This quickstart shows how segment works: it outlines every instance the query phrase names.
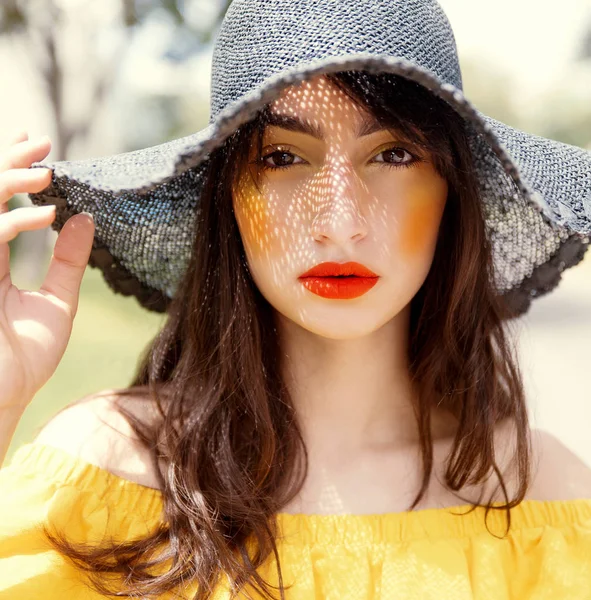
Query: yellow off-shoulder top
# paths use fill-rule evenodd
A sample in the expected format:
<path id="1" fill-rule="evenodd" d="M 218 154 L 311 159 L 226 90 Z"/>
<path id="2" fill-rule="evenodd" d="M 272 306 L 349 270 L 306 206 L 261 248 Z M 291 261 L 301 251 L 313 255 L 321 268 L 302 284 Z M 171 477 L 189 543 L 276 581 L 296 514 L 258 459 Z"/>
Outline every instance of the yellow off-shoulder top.
<path id="1" fill-rule="evenodd" d="M 504 540 L 490 534 L 484 522 L 484 507 L 462 516 L 468 506 L 368 515 L 317 515 L 278 513 L 281 536 L 278 545 L 284 584 L 294 584 L 286 593 L 287 600 L 460 600 L 476 598 L 482 600 L 556 600 L 591 599 L 591 499 L 554 501 L 526 500 L 512 510 L 512 528 Z M 156 527 L 161 517 L 162 501 L 161 492 L 121 478 L 56 448 L 34 443 L 19 447 L 9 464 L 0 470 L 0 599 L 91 600 L 101 597 L 86 586 L 84 577 L 75 567 L 49 547 L 38 527 L 45 523 L 65 530 L 72 541 L 100 542 L 107 534 L 124 540 L 144 534 Z M 506 527 L 505 511 L 492 510 L 488 517 L 489 530 L 501 537 Z M 276 565 L 269 563 L 259 572 L 270 584 L 278 585 Z M 227 591 L 220 589 L 214 600 L 230 598 Z M 197 591 L 188 587 L 187 598 Z"/>

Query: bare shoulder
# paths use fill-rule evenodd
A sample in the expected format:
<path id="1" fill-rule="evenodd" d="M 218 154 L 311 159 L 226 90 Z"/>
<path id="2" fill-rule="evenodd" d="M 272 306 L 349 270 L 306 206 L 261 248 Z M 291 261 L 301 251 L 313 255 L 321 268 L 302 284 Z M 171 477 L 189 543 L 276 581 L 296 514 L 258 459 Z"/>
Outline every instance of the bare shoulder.
<path id="1" fill-rule="evenodd" d="M 531 428 L 530 432 L 531 442 L 531 454 L 530 458 L 531 470 L 530 483 L 524 500 L 554 501 L 563 500 L 591 499 L 591 468 L 584 461 L 556 436 L 543 429 Z M 512 420 L 507 420 L 495 428 L 495 458 L 503 474 L 503 478 L 511 498 L 515 497 L 520 483 L 517 461 L 517 430 Z M 504 495 L 498 485 L 498 479 L 495 475 L 486 483 L 485 490 L 494 494 L 496 500 L 505 501 Z"/>
<path id="2" fill-rule="evenodd" d="M 591 499 L 591 467 L 585 462 L 556 436 L 545 430 L 539 429 L 532 429 L 533 464 L 532 493 L 537 500 L 558 500 Z"/>
<path id="3" fill-rule="evenodd" d="M 118 395 L 116 390 L 105 391 L 85 397 L 69 405 L 54 416 L 41 430 L 33 442 L 58 448 L 74 456 L 108 471 L 118 476 L 152 488 L 159 487 L 150 453 L 143 446 L 127 420 L 117 408 L 118 403 L 144 422 L 155 417 L 155 412 L 151 409 L 149 401 L 141 398 L 130 398 Z"/>

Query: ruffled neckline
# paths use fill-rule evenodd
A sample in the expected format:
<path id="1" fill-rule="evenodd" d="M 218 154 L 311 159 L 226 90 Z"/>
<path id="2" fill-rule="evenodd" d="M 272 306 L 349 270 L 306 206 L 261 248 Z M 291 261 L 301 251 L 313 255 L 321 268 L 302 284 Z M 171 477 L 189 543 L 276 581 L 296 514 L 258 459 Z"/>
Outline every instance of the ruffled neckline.
<path id="1" fill-rule="evenodd" d="M 485 507 L 478 507 L 467 513 L 473 506 L 462 504 L 455 506 L 389 513 L 353 514 L 317 514 L 280 512 L 276 514 L 282 542 L 287 544 L 392 543 L 421 539 L 462 538 L 483 534 L 503 536 L 507 528 L 506 509 L 491 509 L 485 521 Z M 91 491 L 102 496 L 108 505 L 125 507 L 124 510 L 138 510 L 155 523 L 162 518 L 163 496 L 161 491 L 121 477 L 58 448 L 32 442 L 18 448 L 8 466 L 23 476 L 33 475 L 74 486 L 81 491 Z M 582 498 L 569 500 L 525 500 L 511 510 L 511 531 L 548 526 L 559 527 L 571 524 L 591 523 L 591 499 Z M 500 501 L 492 506 L 501 506 Z"/>

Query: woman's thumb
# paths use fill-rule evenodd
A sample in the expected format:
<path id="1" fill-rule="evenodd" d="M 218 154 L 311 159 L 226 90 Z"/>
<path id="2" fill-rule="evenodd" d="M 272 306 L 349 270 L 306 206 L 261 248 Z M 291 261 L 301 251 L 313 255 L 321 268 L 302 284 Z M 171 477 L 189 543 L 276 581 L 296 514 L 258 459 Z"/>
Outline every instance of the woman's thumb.
<path id="1" fill-rule="evenodd" d="M 90 254 L 94 237 L 94 221 L 90 213 L 81 213 L 72 217 L 65 223 L 58 236 L 50 263 L 48 271 L 40 291 L 51 294 L 69 306 L 73 317 L 76 314 L 80 287 L 82 279 Z"/>

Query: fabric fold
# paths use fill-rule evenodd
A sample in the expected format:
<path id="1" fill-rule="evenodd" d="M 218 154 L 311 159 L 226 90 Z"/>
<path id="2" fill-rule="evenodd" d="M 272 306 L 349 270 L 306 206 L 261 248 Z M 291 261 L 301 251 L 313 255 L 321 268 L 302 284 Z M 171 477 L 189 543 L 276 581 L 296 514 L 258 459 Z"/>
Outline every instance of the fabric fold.
<path id="1" fill-rule="evenodd" d="M 505 538 L 505 513 L 501 510 L 490 511 L 486 523 L 482 506 L 463 516 L 470 507 L 465 505 L 408 512 L 358 515 L 276 514 L 279 529 L 278 550 L 284 585 L 291 586 L 286 593 L 286 600 L 467 600 L 471 598 L 493 600 L 554 600 L 558 598 L 591 599 L 591 499 L 543 501 L 527 500 L 512 509 L 511 530 Z M 42 525 L 64 530 L 70 540 L 95 544 L 107 539 L 130 539 L 145 535 L 161 523 L 163 502 L 159 491 L 124 479 L 55 447 L 32 443 L 19 447 L 9 464 L 0 470 L 0 569 L 0 599 L 23 600 L 31 598 L 97 600 L 101 598 L 88 587 L 85 575 L 49 546 L 42 533 Z M 258 572 L 271 585 L 278 586 L 277 565 L 272 554 Z M 227 600 L 230 596 L 227 586 L 220 586 L 212 600 Z M 192 599 L 197 589 L 189 584 L 183 596 Z"/>

